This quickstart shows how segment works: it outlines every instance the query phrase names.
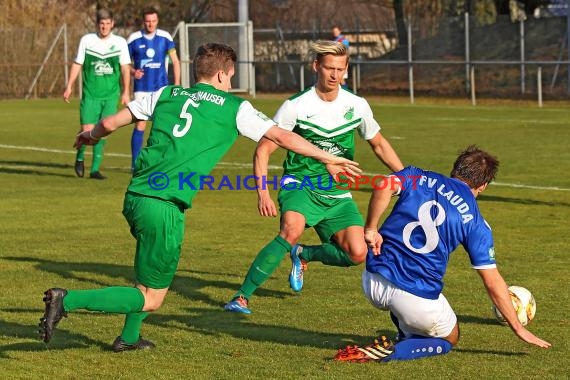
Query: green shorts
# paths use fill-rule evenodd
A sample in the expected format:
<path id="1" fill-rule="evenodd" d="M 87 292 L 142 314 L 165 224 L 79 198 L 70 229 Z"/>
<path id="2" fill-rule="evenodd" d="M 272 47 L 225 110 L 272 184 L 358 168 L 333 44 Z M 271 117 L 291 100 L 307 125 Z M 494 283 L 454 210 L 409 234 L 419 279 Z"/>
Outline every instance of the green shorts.
<path id="1" fill-rule="evenodd" d="M 131 229 L 131 233 L 137 240 L 136 252 L 134 266 L 135 270 L 136 282 L 153 289 L 161 289 L 169 287 L 174 277 L 179 260 L 184 232 L 185 219 L 184 211 L 173 203 L 156 198 L 148 197 L 128 192 L 125 196 L 123 213 Z"/>
<path id="2" fill-rule="evenodd" d="M 112 115 L 117 112 L 118 106 L 119 97 L 115 97 L 107 99 L 97 99 L 87 98 L 83 97 L 81 101 L 80 106 L 80 125 L 91 124 L 95 124 L 104 117 Z"/>
<path id="3" fill-rule="evenodd" d="M 355 202 L 350 198 L 330 198 L 319 195 L 311 191 L 306 187 L 299 189 L 294 189 L 288 190 L 281 188 L 279 192 L 278 198 L 280 209 L 282 215 L 288 211 L 294 211 L 303 215 L 306 220 L 306 228 L 313 227 L 323 243 L 331 242 L 331 238 L 335 233 L 351 226 L 364 226 L 364 221 Z"/>

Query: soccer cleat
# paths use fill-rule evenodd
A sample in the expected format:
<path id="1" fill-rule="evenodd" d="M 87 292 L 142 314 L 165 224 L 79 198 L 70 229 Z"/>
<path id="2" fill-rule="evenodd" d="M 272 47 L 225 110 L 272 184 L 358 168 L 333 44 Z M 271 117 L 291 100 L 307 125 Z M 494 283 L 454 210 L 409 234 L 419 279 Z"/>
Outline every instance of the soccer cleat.
<path id="1" fill-rule="evenodd" d="M 74 168 L 75 172 L 78 177 L 84 177 L 84 161 L 82 161 L 76 160 L 75 163 Z"/>
<path id="2" fill-rule="evenodd" d="M 371 361 L 381 361 L 394 352 L 394 344 L 390 339 L 382 335 L 380 338 L 375 339 L 373 343 L 364 347 L 360 347 L 356 345 L 347 347 L 343 349 L 339 349 L 333 360 L 342 361 L 357 362 L 361 363 Z"/>
<path id="3" fill-rule="evenodd" d="M 224 309 L 227 311 L 240 313 L 247 314 L 251 314 L 252 312 L 248 307 L 248 300 L 242 295 L 240 295 L 240 296 L 233 299 L 224 306 Z"/>
<path id="4" fill-rule="evenodd" d="M 107 178 L 107 177 L 102 175 L 99 171 L 95 171 L 97 172 L 91 172 L 90 174 L 90 178 L 92 179 L 103 180 Z"/>
<path id="5" fill-rule="evenodd" d="M 119 335 L 112 344 L 112 348 L 114 352 L 119 352 L 135 350 L 141 350 L 152 349 L 156 347 L 155 344 L 150 341 L 144 339 L 140 335 L 138 341 L 132 344 L 126 344 Z"/>
<path id="6" fill-rule="evenodd" d="M 56 326 L 63 317 L 67 317 L 67 314 L 64 309 L 63 304 L 63 298 L 67 295 L 67 290 L 59 288 L 51 288 L 44 292 L 45 296 L 43 300 L 45 304 L 45 311 L 43 316 L 40 320 L 39 327 L 40 339 L 47 343 L 51 340 Z"/>
<path id="7" fill-rule="evenodd" d="M 290 256 L 292 264 L 292 268 L 289 277 L 289 281 L 291 289 L 296 292 L 301 292 L 303 285 L 303 277 L 304 273 L 307 269 L 307 262 L 300 258 L 299 256 L 303 250 L 303 247 L 299 244 L 295 244 L 292 248 L 290 252 Z"/>

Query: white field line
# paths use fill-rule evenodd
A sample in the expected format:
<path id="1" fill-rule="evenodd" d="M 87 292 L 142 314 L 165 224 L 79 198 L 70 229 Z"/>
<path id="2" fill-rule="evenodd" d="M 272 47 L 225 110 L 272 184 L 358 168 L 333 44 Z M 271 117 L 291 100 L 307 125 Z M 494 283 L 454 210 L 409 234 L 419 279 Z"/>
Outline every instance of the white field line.
<path id="1" fill-rule="evenodd" d="M 492 182 L 491 185 L 506 187 L 550 191 L 570 191 L 570 189 L 553 186 L 540 186 L 520 184 L 497 182 Z M 50 149 L 41 147 L 25 146 L 17 146 L 4 144 L 0 144 L 0 148 L 5 149 L 23 150 L 54 153 L 70 154 L 74 154 L 77 152 L 73 150 Z M 245 168 L 251 168 L 253 164 L 249 163 L 223 162 L 218 162 L 218 166 L 222 167 Z M 131 158 L 131 154 L 117 153 L 109 153 L 105 153 L 106 156 Z M 273 170 L 277 170 L 283 167 L 279 165 L 269 165 L 268 168 Z M 380 175 L 382 174 L 377 173 L 364 172 L 361 174 L 371 176 Z M 2 165 L 6 167 L 14 168 L 17 167 L 13 165 Z M 23 165 L 21 166 L 17 166 L 19 168 L 24 168 L 28 167 Z M 130 169 L 126 167 L 123 169 Z M 86 151 L 87 154 L 91 153 Z"/>
<path id="2" fill-rule="evenodd" d="M 563 122 L 550 120 L 530 119 L 499 119 L 475 117 L 474 118 L 450 117 L 434 117 L 433 120 L 443 121 L 458 122 L 464 122 L 462 121 L 471 122 L 495 122 L 499 121 L 511 123 L 522 124 L 536 124 L 555 125 L 560 124 Z"/>

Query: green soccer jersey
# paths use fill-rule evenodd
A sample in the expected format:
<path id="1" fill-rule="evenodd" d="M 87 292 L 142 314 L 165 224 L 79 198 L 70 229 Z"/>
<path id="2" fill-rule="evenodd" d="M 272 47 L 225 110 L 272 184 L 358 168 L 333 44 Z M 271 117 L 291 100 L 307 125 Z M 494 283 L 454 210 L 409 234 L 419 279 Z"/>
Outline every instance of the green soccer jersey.
<path id="1" fill-rule="evenodd" d="M 189 89 L 178 86 L 167 86 L 145 98 L 131 102 L 128 107 L 138 120 L 154 120 L 147 143 L 136 162 L 134 173 L 128 191 L 173 202 L 183 208 L 190 208 L 195 195 L 204 185 L 205 178 L 216 164 L 231 147 L 239 133 L 257 142 L 276 123 L 252 107 L 250 102 L 226 92 L 218 90 L 209 84 L 199 83 Z"/>
<path id="2" fill-rule="evenodd" d="M 380 131 L 380 127 L 374 118 L 371 108 L 365 99 L 355 95 L 348 91 L 341 89 L 336 99 L 330 102 L 322 100 L 316 93 L 315 86 L 295 95 L 284 102 L 277 112 L 274 119 L 280 127 L 295 132 L 323 150 L 335 155 L 350 159 L 354 159 L 355 137 L 355 129 L 366 140 L 372 139 Z M 290 187 L 302 186 L 322 195 L 337 197 L 347 197 L 351 195 L 347 190 L 338 188 L 333 184 L 324 164 L 312 158 L 288 151 L 286 159 L 283 164 L 284 169 L 285 183 L 291 183 Z"/>
<path id="3" fill-rule="evenodd" d="M 130 58 L 127 44 L 125 39 L 117 35 L 111 34 L 106 38 L 102 39 L 95 33 L 91 33 L 82 37 L 79 46 L 77 55 L 75 62 L 82 65 L 83 89 L 83 97 L 94 99 L 107 99 L 118 98 L 120 93 L 120 85 L 121 65 L 130 64 Z"/>

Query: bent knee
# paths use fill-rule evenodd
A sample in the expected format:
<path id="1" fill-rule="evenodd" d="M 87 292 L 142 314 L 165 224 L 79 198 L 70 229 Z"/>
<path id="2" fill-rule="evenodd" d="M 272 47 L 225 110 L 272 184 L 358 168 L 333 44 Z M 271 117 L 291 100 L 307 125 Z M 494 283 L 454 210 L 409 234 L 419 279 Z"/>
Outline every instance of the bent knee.
<path id="1" fill-rule="evenodd" d="M 160 308 L 162 304 L 164 299 L 163 297 L 159 298 L 145 297 L 145 302 L 143 307 L 143 311 L 151 312 L 155 311 Z"/>
<path id="2" fill-rule="evenodd" d="M 459 328 L 458 324 L 456 324 L 450 335 L 444 338 L 442 338 L 446 340 L 454 346 L 455 346 L 458 344 L 460 335 Z"/>
<path id="3" fill-rule="evenodd" d="M 294 229 L 284 229 L 280 231 L 279 236 L 280 236 L 290 244 L 293 245 L 297 243 L 300 239 L 302 235 L 302 231 L 298 231 Z"/>
<path id="4" fill-rule="evenodd" d="M 348 251 L 348 255 L 352 262 L 356 265 L 360 264 L 364 262 L 366 258 L 368 250 L 366 245 L 360 245 L 356 247 L 351 247 Z"/>

